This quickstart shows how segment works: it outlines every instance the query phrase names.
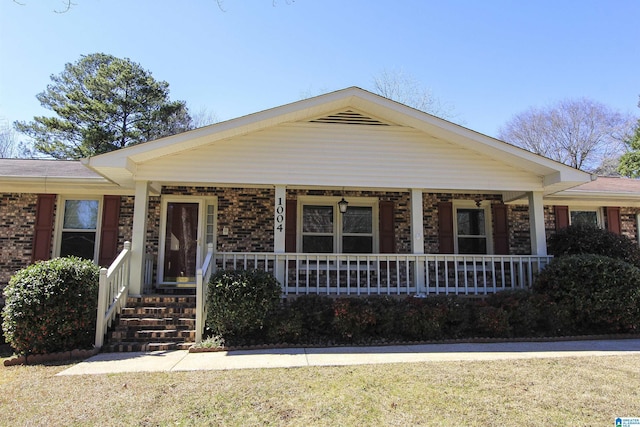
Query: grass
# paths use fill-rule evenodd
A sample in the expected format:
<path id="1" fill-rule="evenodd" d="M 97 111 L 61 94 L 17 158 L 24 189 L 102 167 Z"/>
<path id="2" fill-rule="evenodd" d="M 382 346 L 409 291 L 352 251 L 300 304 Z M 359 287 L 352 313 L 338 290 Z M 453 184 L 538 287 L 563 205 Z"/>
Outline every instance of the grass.
<path id="1" fill-rule="evenodd" d="M 173 426 L 202 425 L 271 425 L 410 426 L 417 425 L 434 426 L 453 425 L 476 426 L 496 425 L 549 426 L 612 426 L 616 416 L 640 416 L 640 356 L 620 356 L 476 362 L 454 362 L 284 369 L 121 374 L 55 377 L 55 374 L 71 365 L 0 367 L 0 425 L 14 426 L 101 425 Z"/>

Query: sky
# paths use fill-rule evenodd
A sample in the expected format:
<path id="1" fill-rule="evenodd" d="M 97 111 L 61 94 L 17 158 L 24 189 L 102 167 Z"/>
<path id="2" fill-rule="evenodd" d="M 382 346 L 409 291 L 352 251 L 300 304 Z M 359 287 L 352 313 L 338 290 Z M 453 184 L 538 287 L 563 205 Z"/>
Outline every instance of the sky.
<path id="1" fill-rule="evenodd" d="M 373 91 L 373 80 L 385 70 L 400 70 L 414 78 L 452 109 L 452 121 L 493 137 L 511 117 L 531 107 L 544 107 L 563 99 L 588 97 L 625 113 L 640 116 L 638 105 L 640 90 L 640 0 L 453 0 L 447 1 L 405 0 L 222 0 L 222 10 L 214 0 L 76 0 L 66 13 L 55 13 L 65 9 L 63 0 L 0 0 L 0 125 L 29 120 L 38 115 L 53 116 L 52 112 L 41 107 L 35 96 L 46 89 L 52 75 L 62 72 L 66 63 L 76 62 L 80 56 L 100 52 L 133 60 L 152 73 L 155 79 L 169 82 L 171 100 L 183 100 L 193 112 L 205 110 L 222 121 L 296 101 L 309 96 L 354 86 Z"/>

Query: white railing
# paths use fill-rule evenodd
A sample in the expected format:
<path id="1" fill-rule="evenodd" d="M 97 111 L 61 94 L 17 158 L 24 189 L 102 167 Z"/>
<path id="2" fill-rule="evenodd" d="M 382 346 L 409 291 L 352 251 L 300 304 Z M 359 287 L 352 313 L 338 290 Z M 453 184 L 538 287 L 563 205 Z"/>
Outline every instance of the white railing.
<path id="1" fill-rule="evenodd" d="M 281 283 L 284 296 L 310 294 L 343 295 L 450 295 L 484 295 L 510 289 L 529 289 L 532 285 L 536 274 L 550 262 L 552 256 L 540 256 L 518 255 L 512 256 L 490 255 L 467 255 L 353 254 L 249 253 L 224 252 L 215 254 L 216 269 L 256 269 L 271 272 Z"/>
<path id="2" fill-rule="evenodd" d="M 207 314 L 206 299 L 207 299 L 208 283 L 210 277 L 215 268 L 213 249 L 213 244 L 209 243 L 207 246 L 207 253 L 201 268 L 196 271 L 196 327 L 195 337 L 196 343 L 201 343 Z"/>
<path id="3" fill-rule="evenodd" d="M 144 269 L 143 290 L 143 294 L 148 294 L 152 293 L 153 287 L 153 272 L 155 261 L 155 256 L 152 254 L 145 254 L 144 261 Z"/>
<path id="4" fill-rule="evenodd" d="M 129 288 L 129 270 L 131 251 L 131 242 L 124 242 L 124 248 L 108 269 L 104 268 L 100 270 L 98 301 L 95 342 L 95 348 L 101 348 L 104 342 L 104 337 L 112 322 L 125 306 Z"/>

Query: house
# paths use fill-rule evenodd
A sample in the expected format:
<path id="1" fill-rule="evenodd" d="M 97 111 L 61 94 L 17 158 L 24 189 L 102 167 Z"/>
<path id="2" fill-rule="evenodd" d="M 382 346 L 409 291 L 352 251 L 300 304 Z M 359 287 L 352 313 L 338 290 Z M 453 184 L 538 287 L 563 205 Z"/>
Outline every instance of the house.
<path id="1" fill-rule="evenodd" d="M 29 160 L 0 160 L 0 242 L 0 283 L 5 283 L 13 272 L 34 261 L 73 253 L 91 259 L 107 268 L 119 256 L 116 286 L 128 286 L 129 295 L 195 289 L 215 268 L 258 268 L 272 271 L 282 284 L 285 297 L 311 293 L 334 295 L 392 294 L 397 295 L 465 294 L 474 295 L 530 286 L 535 273 L 550 261 L 545 241 L 553 231 L 576 221 L 590 221 L 639 241 L 640 183 L 624 178 L 595 178 L 591 175 L 371 93 L 353 87 L 79 161 Z"/>

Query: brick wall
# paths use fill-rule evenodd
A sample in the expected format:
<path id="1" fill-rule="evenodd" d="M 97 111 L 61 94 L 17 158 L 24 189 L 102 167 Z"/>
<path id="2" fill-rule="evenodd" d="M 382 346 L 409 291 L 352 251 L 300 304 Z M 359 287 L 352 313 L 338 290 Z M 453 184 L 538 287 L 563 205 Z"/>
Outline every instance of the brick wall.
<path id="1" fill-rule="evenodd" d="M 11 194 L 1 194 L 0 205 L 0 290 L 4 288 L 13 274 L 30 263 L 32 254 L 33 232 L 35 223 L 37 195 L 33 194 Z M 3 304 L 4 300 L 0 291 L 0 298 Z"/>
<path id="2" fill-rule="evenodd" d="M 638 242 L 638 228 L 637 215 L 640 214 L 640 208 L 628 208 L 622 207 L 620 212 L 621 216 L 621 228 L 622 234 L 628 237 L 633 240 L 637 244 Z"/>

